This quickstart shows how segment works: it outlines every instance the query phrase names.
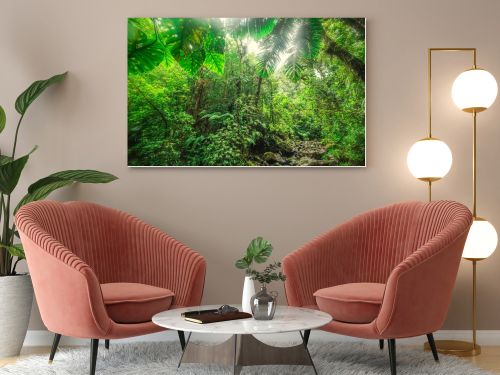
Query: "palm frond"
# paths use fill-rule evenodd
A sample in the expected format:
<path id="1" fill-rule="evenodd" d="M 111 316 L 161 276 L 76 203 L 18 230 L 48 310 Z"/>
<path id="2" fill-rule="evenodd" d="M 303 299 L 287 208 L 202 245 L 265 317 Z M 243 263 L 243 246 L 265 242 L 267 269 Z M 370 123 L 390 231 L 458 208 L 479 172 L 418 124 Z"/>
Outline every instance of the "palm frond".
<path id="1" fill-rule="evenodd" d="M 282 54 L 286 52 L 288 48 L 293 35 L 293 30 L 298 21 L 294 18 L 280 18 L 274 28 L 273 32 L 262 41 L 262 51 L 258 56 L 258 63 L 259 75 L 264 78 L 267 78 L 276 68 L 282 56 Z"/>
<path id="2" fill-rule="evenodd" d="M 305 67 L 312 62 L 313 59 L 317 57 L 322 46 L 323 29 L 321 24 L 321 20 L 317 18 L 312 18 L 310 19 L 301 19 L 292 36 L 293 40 L 289 49 L 285 64 L 284 65 L 284 72 L 287 77 L 294 81 L 298 81 L 302 76 Z"/>
<path id="3" fill-rule="evenodd" d="M 233 19 L 229 27 L 233 36 L 237 38 L 242 38 L 246 36 L 250 36 L 254 39 L 259 40 L 265 38 L 270 35 L 273 31 L 278 22 L 278 18 L 244 18 L 242 19 Z"/>

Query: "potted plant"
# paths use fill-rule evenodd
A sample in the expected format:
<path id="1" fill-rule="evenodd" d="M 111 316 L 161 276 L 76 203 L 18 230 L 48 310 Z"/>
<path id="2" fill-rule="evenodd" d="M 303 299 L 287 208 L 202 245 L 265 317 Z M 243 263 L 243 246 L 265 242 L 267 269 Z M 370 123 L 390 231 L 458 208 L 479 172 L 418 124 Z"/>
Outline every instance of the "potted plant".
<path id="1" fill-rule="evenodd" d="M 15 103 L 15 108 L 19 115 L 11 153 L 0 153 L 0 291 L 0 358 L 19 355 L 27 331 L 33 299 L 33 290 L 29 274 L 20 274 L 15 271 L 19 262 L 24 259 L 24 252 L 12 217 L 22 205 L 46 198 L 51 192 L 76 182 L 89 183 L 107 183 L 117 179 L 113 175 L 93 170 L 68 170 L 54 173 L 37 181 L 29 186 L 28 191 L 16 205 L 11 201 L 11 196 L 32 153 L 36 150 L 36 146 L 27 154 L 17 157 L 16 150 L 20 128 L 23 120 L 29 107 L 48 87 L 61 81 L 66 77 L 67 73 L 63 73 L 44 80 L 36 81 L 20 94 Z M 6 128 L 6 115 L 4 110 L 0 105 L 0 133 Z"/>
<path id="2" fill-rule="evenodd" d="M 273 248 L 270 242 L 261 237 L 257 237 L 250 242 L 246 250 L 244 258 L 239 259 L 235 262 L 235 266 L 239 269 L 245 269 L 245 277 L 242 296 L 242 310 L 245 312 L 251 313 L 250 300 L 255 293 L 255 289 L 251 273 L 253 262 L 260 263 L 265 263 L 272 252 Z"/>
<path id="3" fill-rule="evenodd" d="M 251 241 L 248 246 L 244 257 L 236 261 L 235 266 L 240 269 L 245 269 L 245 278 L 242 296 L 242 310 L 253 314 L 256 319 L 272 319 L 275 310 L 277 293 L 267 294 L 267 286 L 270 282 L 280 280 L 285 281 L 286 277 L 281 271 L 277 271 L 281 268 L 281 262 L 275 262 L 268 265 L 264 270 L 260 272 L 252 268 L 254 262 L 261 264 L 266 262 L 272 253 L 273 247 L 271 243 L 261 237 L 257 237 Z M 264 304 L 271 304 L 271 300 L 273 301 L 271 306 L 272 314 L 268 314 L 267 317 L 260 313 L 261 310 L 264 311 Z M 254 280 L 257 280 L 261 285 L 261 291 L 255 294 Z M 257 308 L 260 306 L 262 309 Z"/>

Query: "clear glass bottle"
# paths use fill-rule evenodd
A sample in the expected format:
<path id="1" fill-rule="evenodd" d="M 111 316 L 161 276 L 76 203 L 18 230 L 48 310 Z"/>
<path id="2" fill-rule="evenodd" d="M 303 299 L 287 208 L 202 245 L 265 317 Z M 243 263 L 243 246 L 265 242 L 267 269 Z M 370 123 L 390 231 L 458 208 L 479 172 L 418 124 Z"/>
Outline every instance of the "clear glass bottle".
<path id="1" fill-rule="evenodd" d="M 272 320 L 274 316 L 276 308 L 277 300 L 276 300 L 278 293 L 276 292 L 267 292 L 267 286 L 263 283 L 259 292 L 252 296 L 250 303 L 252 312 L 254 319 L 259 320 Z"/>

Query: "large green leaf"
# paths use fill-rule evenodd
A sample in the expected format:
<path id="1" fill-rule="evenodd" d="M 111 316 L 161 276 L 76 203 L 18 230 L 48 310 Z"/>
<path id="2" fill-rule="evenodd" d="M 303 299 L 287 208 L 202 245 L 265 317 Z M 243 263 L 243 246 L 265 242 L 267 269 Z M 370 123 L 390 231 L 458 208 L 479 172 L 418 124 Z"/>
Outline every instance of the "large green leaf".
<path id="1" fill-rule="evenodd" d="M 131 74 L 137 74 L 144 73 L 150 71 L 160 64 L 164 60 L 165 56 L 165 47 L 158 41 L 138 48 L 131 51 L 128 56 L 128 72 Z"/>
<path id="2" fill-rule="evenodd" d="M 162 43 L 166 46 L 165 55 L 165 62 L 167 66 L 172 63 L 172 58 L 176 60 L 182 68 L 191 74 L 196 74 L 203 64 L 206 56 L 205 43 L 210 34 L 214 31 L 210 23 L 206 19 L 183 18 L 170 18 L 160 20 L 160 34 L 162 39 Z"/>
<path id="3" fill-rule="evenodd" d="M 117 177 L 111 174 L 93 170 L 69 170 L 65 171 L 57 172 L 39 180 L 29 186 L 28 193 L 24 196 L 16 207 L 13 213 L 16 213 L 19 208 L 30 202 L 44 199 L 52 192 L 63 187 L 71 185 L 76 182 L 85 183 L 108 183 L 117 179 Z"/>
<path id="4" fill-rule="evenodd" d="M 4 157 L 0 160 L 3 164 L 0 164 L 0 192 L 4 194 L 10 194 L 14 190 L 17 185 L 22 172 L 29 158 L 29 155 L 37 148 L 35 147 L 30 153 L 19 158 L 14 160 L 9 160 Z"/>
<path id="5" fill-rule="evenodd" d="M 185 55 L 181 51 L 181 57 L 179 61 L 179 64 L 184 70 L 193 75 L 197 73 L 203 64 L 205 60 L 205 50 L 201 48 L 190 52 Z"/>
<path id="6" fill-rule="evenodd" d="M 207 35 L 204 42 L 205 56 L 204 65 L 206 68 L 219 75 L 222 75 L 224 72 L 225 58 L 224 54 L 225 44 L 225 36 L 222 29 L 214 26 L 211 30 Z"/>
<path id="7" fill-rule="evenodd" d="M 261 237 L 257 237 L 251 241 L 247 249 L 247 258 L 253 259 L 256 263 L 264 263 L 271 254 L 273 249 L 273 247 L 270 242 L 266 240 Z"/>
<path id="8" fill-rule="evenodd" d="M 154 24 L 152 19 L 148 18 L 128 18 L 128 53 L 129 53 L 136 49 L 156 41 L 156 36 Z"/>
<path id="9" fill-rule="evenodd" d="M 0 248 L 5 248 L 11 255 L 19 258 L 20 260 L 25 259 L 25 253 L 22 244 L 6 245 L 0 244 Z"/>
<path id="10" fill-rule="evenodd" d="M 1 105 L 0 108 L 0 133 L 4 130 L 6 123 L 6 115 L 4 110 Z"/>
<path id="11" fill-rule="evenodd" d="M 165 45 L 170 46 L 172 55 L 178 61 L 188 55 L 193 51 L 203 49 L 205 36 L 209 30 L 209 24 L 206 20 L 190 18 L 177 18 L 173 19 L 163 19 L 162 30 L 163 41 Z"/>
<path id="12" fill-rule="evenodd" d="M 88 183 L 108 183 L 113 181 L 117 179 L 117 177 L 111 174 L 94 170 L 67 170 L 54 173 L 46 177 L 41 179 L 29 186 L 28 190 L 29 194 L 47 184 L 50 184 L 57 181 L 65 180 L 73 182 Z"/>
<path id="13" fill-rule="evenodd" d="M 235 266 L 240 269 L 246 269 L 250 267 L 250 264 L 246 258 L 241 258 L 235 262 Z"/>
<path id="14" fill-rule="evenodd" d="M 66 77 L 67 73 L 66 71 L 65 73 L 54 76 L 46 80 L 42 80 L 36 81 L 29 86 L 17 99 L 15 103 L 15 107 L 18 113 L 22 115 L 24 114 L 32 102 L 46 89 L 50 86 L 54 84 L 63 80 Z"/>
<path id="15" fill-rule="evenodd" d="M 43 186 L 36 190 L 31 193 L 27 193 L 20 201 L 14 210 L 14 214 L 24 205 L 31 202 L 40 200 L 44 199 L 52 192 L 63 187 L 73 184 L 73 181 L 63 180 L 48 182 Z"/>
<path id="16" fill-rule="evenodd" d="M 12 157 L 11 157 L 4 155 L 0 155 L 0 165 L 4 165 L 4 164 L 8 163 L 13 160 Z"/>
<path id="17" fill-rule="evenodd" d="M 204 62 L 204 66 L 211 71 L 221 76 L 224 72 L 225 60 L 225 58 L 223 54 L 215 53 L 208 51 L 207 50 Z"/>

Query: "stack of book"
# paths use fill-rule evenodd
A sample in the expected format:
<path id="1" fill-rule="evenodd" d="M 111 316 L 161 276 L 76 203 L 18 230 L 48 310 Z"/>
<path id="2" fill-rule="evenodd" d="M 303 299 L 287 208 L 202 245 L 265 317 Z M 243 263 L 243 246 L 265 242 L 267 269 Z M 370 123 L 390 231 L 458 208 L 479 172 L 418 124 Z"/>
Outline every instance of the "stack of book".
<path id="1" fill-rule="evenodd" d="M 252 314 L 244 312 L 238 312 L 240 311 L 221 313 L 219 310 L 216 309 L 212 310 L 203 310 L 193 311 L 182 313 L 182 315 L 186 321 L 189 321 L 194 323 L 203 324 L 219 322 L 232 320 L 252 318 Z"/>

